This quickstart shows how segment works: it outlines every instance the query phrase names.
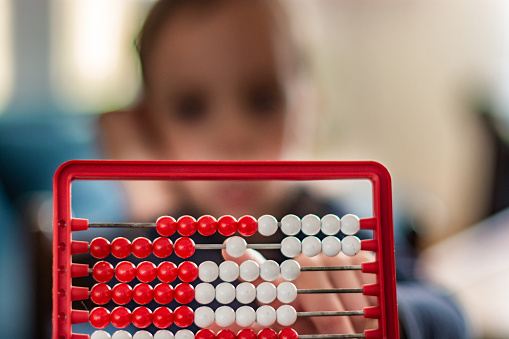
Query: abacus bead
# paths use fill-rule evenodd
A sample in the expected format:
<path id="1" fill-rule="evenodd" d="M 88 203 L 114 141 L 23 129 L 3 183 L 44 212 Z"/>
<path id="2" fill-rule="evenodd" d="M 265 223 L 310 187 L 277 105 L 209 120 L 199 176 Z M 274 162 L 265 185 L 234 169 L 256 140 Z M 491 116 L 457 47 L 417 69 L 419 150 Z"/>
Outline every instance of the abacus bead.
<path id="1" fill-rule="evenodd" d="M 248 304 L 252 302 L 253 302 L 256 297 L 256 289 L 254 285 L 248 282 L 244 282 L 237 285 L 236 290 L 236 298 L 240 303 L 244 304 Z"/>
<path id="2" fill-rule="evenodd" d="M 301 270 L 300 264 L 296 261 L 292 259 L 288 259 L 288 260 L 283 261 L 280 266 L 281 275 L 283 279 L 290 281 L 292 281 L 298 278 L 300 274 L 300 268 Z"/>
<path id="3" fill-rule="evenodd" d="M 282 218 L 281 223 L 281 228 L 282 232 L 286 235 L 294 235 L 298 234 L 301 230 L 301 221 L 299 217 L 295 215 L 291 214 L 289 214 Z"/>
<path id="4" fill-rule="evenodd" d="M 90 338 L 93 339 L 110 339 L 111 337 L 111 335 L 105 331 L 101 330 L 93 332 Z"/>
<path id="5" fill-rule="evenodd" d="M 202 307 L 198 307 L 195 311 L 194 318 L 194 322 L 198 327 L 203 328 L 208 327 L 213 324 L 215 316 L 214 312 L 210 307 L 204 306 L 200 306 Z"/>
<path id="6" fill-rule="evenodd" d="M 296 287 L 293 283 L 286 281 L 281 283 L 277 286 L 277 299 L 283 303 L 290 303 L 294 301 L 296 299 L 297 295 L 297 289 Z"/>
<path id="7" fill-rule="evenodd" d="M 220 279 L 227 282 L 231 282 L 237 279 L 239 275 L 239 267 L 237 263 L 233 261 L 223 261 L 219 266 L 219 275 Z"/>
<path id="8" fill-rule="evenodd" d="M 251 216 L 247 215 L 242 217 L 238 220 L 238 224 L 237 227 L 240 234 L 244 236 L 250 236 L 257 232 L 257 228 L 258 228 L 256 219 Z"/>
<path id="9" fill-rule="evenodd" d="M 132 312 L 132 321 L 133 325 L 139 328 L 145 328 L 149 326 L 152 322 L 153 316 L 152 317 L 152 312 L 147 307 L 142 306 L 135 308 Z"/>
<path id="10" fill-rule="evenodd" d="M 174 249 L 175 253 L 178 257 L 183 258 L 185 259 L 190 257 L 194 254 L 195 250 L 195 245 L 194 241 L 190 238 L 186 237 L 181 237 L 175 241 Z"/>
<path id="11" fill-rule="evenodd" d="M 158 265 L 157 271 L 157 275 L 160 281 L 165 282 L 167 283 L 172 282 L 176 279 L 178 272 L 178 270 L 176 266 L 173 262 L 163 262 Z"/>
<path id="12" fill-rule="evenodd" d="M 90 253 L 93 257 L 101 259 L 104 258 L 109 255 L 111 250 L 111 245 L 110 243 L 107 239 L 100 237 L 93 239 L 90 244 L 89 249 Z"/>
<path id="13" fill-rule="evenodd" d="M 99 305 L 103 305 L 109 302 L 111 299 L 112 294 L 111 289 L 109 286 L 103 283 L 98 283 L 100 284 L 95 284 L 92 288 L 90 292 L 90 298 L 94 303 Z"/>
<path id="14" fill-rule="evenodd" d="M 173 251 L 173 245 L 172 241 L 168 238 L 164 237 L 160 237 L 156 239 L 155 239 L 153 243 L 153 252 L 156 257 L 161 258 L 165 258 L 169 256 Z"/>
<path id="15" fill-rule="evenodd" d="M 169 308 L 165 307 L 159 307 L 154 310 L 153 315 L 153 324 L 158 328 L 166 328 L 170 326 L 173 322 L 173 313 Z"/>
<path id="16" fill-rule="evenodd" d="M 327 256 L 329 257 L 333 257 L 337 255 L 341 252 L 341 243 L 340 239 L 335 236 L 327 236 L 329 237 L 325 237 L 322 241 L 322 253 Z"/>
<path id="17" fill-rule="evenodd" d="M 179 327 L 187 327 L 191 325 L 193 323 L 194 319 L 194 314 L 192 310 L 192 309 L 187 306 L 178 306 L 174 311 L 174 323 Z"/>
<path id="18" fill-rule="evenodd" d="M 157 231 L 161 236 L 168 237 L 172 235 L 176 232 L 177 228 L 177 223 L 173 217 L 167 216 L 163 216 L 159 218 L 158 218 L 156 222 L 156 229 Z"/>
<path id="19" fill-rule="evenodd" d="M 232 325 L 235 321 L 235 312 L 231 307 L 227 306 L 221 306 L 215 310 L 215 320 L 217 325 L 221 327 L 228 327 Z"/>
<path id="20" fill-rule="evenodd" d="M 177 231 L 183 236 L 189 236 L 193 235 L 196 231 L 197 227 L 197 223 L 195 218 L 191 216 L 187 215 L 179 218 L 177 222 Z"/>
<path id="21" fill-rule="evenodd" d="M 247 247 L 247 244 L 244 238 L 236 236 L 234 236 L 227 239 L 225 244 L 226 248 L 226 252 L 232 257 L 237 258 L 241 257 L 246 251 Z"/>
<path id="22" fill-rule="evenodd" d="M 294 329 L 290 328 L 285 328 L 281 330 L 278 335 L 279 339 L 298 339 L 298 334 Z"/>
<path id="23" fill-rule="evenodd" d="M 133 289 L 133 300 L 137 303 L 141 305 L 144 305 L 150 302 L 153 298 L 153 288 L 149 285 L 145 283 L 141 283 L 143 284 L 137 284 Z"/>
<path id="24" fill-rule="evenodd" d="M 269 326 L 273 325 L 276 320 L 276 312 L 274 308 L 268 305 L 261 305 L 256 311 L 257 319 L 257 323 L 261 325 L 262 326 Z"/>
<path id="25" fill-rule="evenodd" d="M 256 291 L 257 300 L 261 303 L 263 304 L 267 304 L 273 302 L 276 298 L 277 294 L 277 290 L 276 288 L 272 283 L 268 282 L 262 282 L 257 286 Z"/>
<path id="26" fill-rule="evenodd" d="M 237 339 L 257 339 L 257 334 L 251 329 L 241 329 L 237 334 Z"/>
<path id="27" fill-rule="evenodd" d="M 317 255 L 321 252 L 322 248 L 322 246 L 321 242 L 317 237 L 313 236 L 308 236 L 302 240 L 302 252 L 305 256 L 312 257 L 316 256 Z"/>
<path id="28" fill-rule="evenodd" d="M 219 218 L 217 224 L 218 228 L 218 232 L 222 235 L 226 236 L 230 236 L 234 234 L 236 232 L 237 228 L 237 223 L 236 219 L 232 216 L 228 215 L 226 215 Z"/>
<path id="29" fill-rule="evenodd" d="M 217 339 L 235 339 L 236 337 L 235 333 L 232 330 L 228 329 L 224 329 L 220 331 L 219 331 L 216 336 Z"/>
<path id="30" fill-rule="evenodd" d="M 215 339 L 216 337 L 214 333 L 209 329 L 202 329 L 198 331 L 195 336 L 195 339 Z"/>
<path id="31" fill-rule="evenodd" d="M 131 301 L 132 299 L 133 293 L 132 288 L 128 285 L 124 283 L 120 283 L 122 284 L 117 284 L 113 287 L 112 292 L 112 299 L 115 303 L 120 305 L 124 305 Z"/>
<path id="32" fill-rule="evenodd" d="M 340 218 L 333 214 L 329 214 L 321 218 L 321 230 L 323 234 L 328 235 L 335 235 L 340 231 L 341 227 L 341 223 Z"/>
<path id="33" fill-rule="evenodd" d="M 264 236 L 268 236 L 272 235 L 277 231 L 278 227 L 277 219 L 274 216 L 270 215 L 264 215 L 258 219 L 258 232 Z"/>
<path id="34" fill-rule="evenodd" d="M 319 218 L 316 215 L 312 214 L 308 214 L 302 218 L 302 232 L 307 235 L 315 235 L 320 231 L 321 227 L 321 222 Z"/>
<path id="35" fill-rule="evenodd" d="M 177 285 L 176 284 L 174 291 L 174 298 L 178 303 L 183 304 L 187 304 L 193 300 L 195 296 L 194 289 L 189 283 L 181 283 Z"/>
<path id="36" fill-rule="evenodd" d="M 130 310 L 125 307 L 120 306 L 113 309 L 111 313 L 111 324 L 117 328 L 125 328 L 131 323 L 132 317 Z"/>
<path id="37" fill-rule="evenodd" d="M 96 307 L 90 312 L 89 317 L 89 321 L 92 326 L 100 329 L 104 328 L 108 326 L 110 322 L 110 313 L 106 308 L 102 307 Z"/>
<path id="38" fill-rule="evenodd" d="M 341 231 L 346 235 L 352 235 L 356 234 L 359 231 L 360 227 L 360 220 L 358 216 L 351 214 L 347 214 L 341 218 Z"/>
<path id="39" fill-rule="evenodd" d="M 265 260 L 260 266 L 260 276 L 263 280 L 268 281 L 274 281 L 278 277 L 280 273 L 280 269 L 279 265 L 276 261 L 272 260 Z"/>
<path id="40" fill-rule="evenodd" d="M 191 282 L 195 280 L 198 276 L 198 267 L 194 262 L 188 261 L 186 261 L 179 264 L 178 269 L 178 276 L 181 281 L 186 282 Z"/>
<path id="41" fill-rule="evenodd" d="M 215 291 L 215 297 L 218 302 L 222 304 L 228 304 L 232 302 L 235 298 L 235 288 L 232 284 L 227 282 L 224 282 L 217 285 Z"/>
<path id="42" fill-rule="evenodd" d="M 142 282 L 147 282 L 145 283 L 151 282 L 156 278 L 158 271 L 154 263 L 147 261 L 140 263 L 137 267 L 137 271 L 136 275 L 138 279 Z"/>
<path id="43" fill-rule="evenodd" d="M 276 339 L 278 338 L 277 334 L 274 330 L 269 328 L 267 328 L 260 330 L 257 337 L 259 338 L 257 339 Z"/>
<path id="44" fill-rule="evenodd" d="M 284 256 L 291 258 L 295 257 L 301 253 L 301 243 L 299 239 L 295 237 L 291 236 L 284 238 L 281 242 L 281 251 Z"/>
<path id="45" fill-rule="evenodd" d="M 111 338 L 114 339 L 130 339 L 134 337 L 128 332 L 123 330 L 119 330 L 121 331 L 116 331 L 112 336 Z"/>
<path id="46" fill-rule="evenodd" d="M 256 313 L 254 309 L 252 307 L 248 306 L 242 306 L 238 308 L 237 307 L 235 319 L 237 324 L 242 327 L 249 327 L 255 323 L 256 319 Z"/>
<path id="47" fill-rule="evenodd" d="M 153 335 L 150 332 L 146 331 L 138 331 L 133 335 L 133 339 L 153 339 Z"/>
<path id="48" fill-rule="evenodd" d="M 109 281 L 113 278 L 114 274 L 114 269 L 111 263 L 105 261 L 101 261 L 94 264 L 92 272 L 93 272 L 93 276 L 96 281 L 104 283 Z"/>
<path id="49" fill-rule="evenodd" d="M 169 303 L 173 300 L 174 292 L 173 287 L 168 284 L 164 283 L 160 283 L 154 287 L 153 296 L 154 294 L 154 299 L 157 303 L 162 304 L 164 305 Z"/>
<path id="50" fill-rule="evenodd" d="M 260 267 L 257 262 L 256 262 L 252 260 L 247 260 L 243 262 L 242 262 L 239 267 L 239 272 L 240 278 L 246 281 L 252 281 L 256 280 L 259 276 L 260 272 Z"/>
<path id="51" fill-rule="evenodd" d="M 117 279 L 121 282 L 128 282 L 132 281 L 135 277 L 137 272 L 136 268 L 133 263 L 125 261 L 118 263 L 115 269 L 115 275 Z"/>
<path id="52" fill-rule="evenodd" d="M 195 299 L 198 303 L 203 304 L 208 304 L 212 302 L 214 300 L 215 296 L 215 289 L 213 285 L 209 283 L 199 283 L 195 288 Z"/>
<path id="53" fill-rule="evenodd" d="M 111 244 L 111 254 L 115 257 L 121 259 L 126 258 L 131 252 L 132 247 L 131 242 L 127 239 L 122 237 L 118 237 L 113 240 Z"/>
<path id="54" fill-rule="evenodd" d="M 361 242 L 359 238 L 355 236 L 347 236 L 342 239 L 341 244 L 342 242 L 342 250 L 344 254 L 348 256 L 353 256 L 360 252 L 361 246 Z"/>
<path id="55" fill-rule="evenodd" d="M 135 257 L 140 258 L 145 258 L 149 256 L 152 252 L 152 242 L 148 239 L 143 237 L 139 237 L 135 239 L 134 239 L 132 243 L 132 253 Z"/>
<path id="56" fill-rule="evenodd" d="M 217 222 L 215 218 L 209 215 L 205 215 L 205 216 L 200 217 L 197 222 L 197 231 L 201 234 L 205 236 L 210 236 L 214 234 L 217 230 Z"/>
<path id="57" fill-rule="evenodd" d="M 297 319 L 297 313 L 295 309 L 290 305 L 282 305 L 276 310 L 277 320 L 278 324 L 279 324 L 283 326 L 290 326 L 294 324 Z"/>
<path id="58" fill-rule="evenodd" d="M 174 337 L 173 333 L 167 330 L 158 330 L 154 335 L 154 339 L 174 339 Z"/>
<path id="59" fill-rule="evenodd" d="M 203 261 L 199 266 L 199 277 L 202 281 L 207 282 L 211 282 L 217 279 L 217 278 L 219 274 L 219 268 L 217 264 L 215 262 L 211 261 Z"/>
<path id="60" fill-rule="evenodd" d="M 189 330 L 187 329 L 183 329 L 178 331 L 177 331 L 175 335 L 175 339 L 194 339 L 195 337 L 193 333 Z"/>

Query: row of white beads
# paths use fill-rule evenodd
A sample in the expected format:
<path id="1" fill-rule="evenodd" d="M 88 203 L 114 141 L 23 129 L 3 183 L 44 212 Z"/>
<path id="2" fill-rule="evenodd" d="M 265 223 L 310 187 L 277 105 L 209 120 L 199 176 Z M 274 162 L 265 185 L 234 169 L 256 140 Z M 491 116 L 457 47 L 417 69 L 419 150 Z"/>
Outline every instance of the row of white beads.
<path id="1" fill-rule="evenodd" d="M 315 235 L 321 230 L 324 235 L 335 235 L 339 233 L 339 231 L 346 235 L 353 235 L 357 233 L 360 228 L 360 220 L 356 215 L 350 214 L 345 215 L 340 219 L 337 215 L 329 214 L 320 219 L 318 216 L 311 214 L 307 215 L 301 219 L 297 215 L 289 214 L 282 218 L 280 223 L 281 231 L 287 235 L 296 235 L 301 231 L 307 235 Z M 274 234 L 278 228 L 278 223 L 275 217 L 271 215 L 264 215 L 258 219 L 258 230 L 260 234 L 267 236 Z"/>
<path id="2" fill-rule="evenodd" d="M 116 331 L 112 336 L 107 332 L 103 330 L 98 330 L 91 335 L 91 339 L 155 339 L 190 339 L 194 338 L 194 334 L 188 330 L 182 330 L 178 331 L 174 336 L 172 332 L 166 330 L 158 330 L 153 336 L 150 332 L 142 330 L 137 332 L 133 335 L 126 331 L 122 330 Z"/>

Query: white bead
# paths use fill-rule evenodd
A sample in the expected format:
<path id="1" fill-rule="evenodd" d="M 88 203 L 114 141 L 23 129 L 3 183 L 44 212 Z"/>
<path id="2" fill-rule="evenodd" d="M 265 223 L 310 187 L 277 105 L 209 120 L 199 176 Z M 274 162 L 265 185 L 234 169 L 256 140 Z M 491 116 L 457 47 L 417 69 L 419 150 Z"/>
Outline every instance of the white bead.
<path id="1" fill-rule="evenodd" d="M 315 235 L 320 231 L 321 227 L 321 222 L 319 218 L 315 215 L 311 214 L 308 214 L 302 218 L 302 232 L 307 235 Z"/>
<path id="2" fill-rule="evenodd" d="M 190 330 L 184 329 L 177 331 L 175 335 L 175 339 L 193 339 L 195 338 L 194 334 Z"/>
<path id="3" fill-rule="evenodd" d="M 273 283 L 267 282 L 262 282 L 257 286 L 256 291 L 256 296 L 258 301 L 263 304 L 267 304 L 272 302 L 276 299 L 277 295 L 277 290 Z"/>
<path id="4" fill-rule="evenodd" d="M 329 257 L 333 257 L 337 255 L 341 252 L 341 243 L 340 239 L 335 236 L 327 236 L 329 237 L 325 237 L 322 241 L 322 253 Z"/>
<path id="5" fill-rule="evenodd" d="M 260 267 L 257 262 L 256 262 L 252 260 L 246 260 L 240 264 L 239 271 L 240 278 L 246 281 L 252 281 L 256 280 L 259 276 L 260 272 Z"/>
<path id="6" fill-rule="evenodd" d="M 215 291 L 215 296 L 217 301 L 222 304 L 228 304 L 232 302 L 235 298 L 236 290 L 232 283 L 224 282 L 217 285 Z"/>
<path id="7" fill-rule="evenodd" d="M 204 261 L 206 262 L 202 262 L 199 266 L 199 279 L 205 282 L 211 282 L 217 279 L 219 273 L 219 269 L 217 264 L 215 262 L 211 261 Z"/>
<path id="8" fill-rule="evenodd" d="M 158 330 L 154 335 L 154 339 L 173 339 L 175 338 L 172 332 L 171 332 L 167 330 Z"/>
<path id="9" fill-rule="evenodd" d="M 153 339 L 153 335 L 150 332 L 143 330 L 142 331 L 138 331 L 134 334 L 132 338 L 135 339 Z"/>
<path id="10" fill-rule="evenodd" d="M 244 282 L 237 285 L 236 290 L 236 298 L 240 303 L 244 304 L 248 304 L 252 302 L 253 302 L 256 297 L 256 289 L 254 285 L 248 282 Z"/>
<path id="11" fill-rule="evenodd" d="M 283 255 L 290 258 L 294 258 L 295 257 L 301 253 L 301 243 L 299 239 L 295 237 L 290 236 L 285 238 L 281 241 L 281 251 Z"/>
<path id="12" fill-rule="evenodd" d="M 309 257 L 313 257 L 317 255 L 321 252 L 322 249 L 321 240 L 314 236 L 309 236 L 305 238 L 304 238 L 302 242 L 302 253 L 307 256 Z"/>
<path id="13" fill-rule="evenodd" d="M 223 261 L 219 266 L 219 275 L 220 279 L 227 282 L 231 282 L 237 279 L 239 275 L 239 267 L 237 263 L 233 261 Z"/>
<path id="14" fill-rule="evenodd" d="M 215 312 L 215 320 L 217 325 L 221 327 L 228 327 L 232 325 L 235 321 L 235 312 L 231 307 L 227 306 L 222 306 L 218 308 L 217 308 Z"/>
<path id="15" fill-rule="evenodd" d="M 91 339 L 111 339 L 111 338 L 110 334 L 105 331 L 101 330 L 99 330 L 94 332 L 93 332 L 91 336 Z"/>
<path id="16" fill-rule="evenodd" d="M 240 306 L 236 311 L 236 322 L 239 326 L 244 327 L 250 327 L 256 320 L 256 313 L 254 309 L 252 307 L 248 306 Z"/>
<path id="17" fill-rule="evenodd" d="M 290 305 L 283 305 L 278 308 L 276 312 L 277 316 L 277 323 L 283 326 L 290 326 L 294 324 L 297 319 L 297 313 L 295 309 Z"/>
<path id="18" fill-rule="evenodd" d="M 335 235 L 340 231 L 341 227 L 341 222 L 338 216 L 331 214 L 329 214 L 321 218 L 321 227 L 322 233 L 326 234 L 327 235 Z"/>
<path id="19" fill-rule="evenodd" d="M 288 281 L 292 281 L 298 278 L 300 274 L 300 270 L 301 268 L 300 264 L 296 261 L 292 259 L 288 259 L 288 260 L 283 261 L 280 266 L 280 269 L 282 278 Z"/>
<path id="20" fill-rule="evenodd" d="M 229 238 L 226 240 L 226 251 L 231 257 L 238 258 L 242 256 L 246 251 L 247 247 L 247 243 L 244 238 L 238 236 L 234 236 Z"/>
<path id="21" fill-rule="evenodd" d="M 296 299 L 297 295 L 297 289 L 296 287 L 293 283 L 286 281 L 281 283 L 277 286 L 277 299 L 283 303 L 290 303 L 294 301 Z"/>
<path id="22" fill-rule="evenodd" d="M 361 246 L 361 242 L 359 238 L 355 236 L 346 236 L 346 237 L 342 239 L 341 244 L 342 242 L 342 250 L 344 254 L 348 256 L 353 256 L 360 252 Z"/>
<path id="23" fill-rule="evenodd" d="M 347 214 L 341 218 L 341 231 L 346 235 L 352 235 L 356 234 L 359 231 L 360 227 L 360 220 L 358 216 L 351 214 Z"/>
<path id="24" fill-rule="evenodd" d="M 279 265 L 276 261 L 272 260 L 265 260 L 260 266 L 260 276 L 263 280 L 268 281 L 273 281 L 279 277 L 280 271 Z"/>
<path id="25" fill-rule="evenodd" d="M 204 328 L 209 326 L 214 322 L 215 316 L 214 310 L 213 310 L 209 307 L 205 306 L 201 306 L 196 309 L 194 315 L 194 323 L 199 327 Z"/>
<path id="26" fill-rule="evenodd" d="M 262 326 L 266 326 L 266 327 L 270 326 L 274 324 L 276 320 L 276 312 L 274 308 L 268 305 L 261 305 L 256 311 L 256 322 Z"/>
<path id="27" fill-rule="evenodd" d="M 301 221 L 299 217 L 295 215 L 291 214 L 289 214 L 282 218 L 281 223 L 281 228 L 282 232 L 286 235 L 294 235 L 298 234 L 301 230 Z"/>
<path id="28" fill-rule="evenodd" d="M 272 235 L 277 231 L 278 227 L 277 219 L 274 216 L 270 215 L 264 215 L 258 219 L 258 232 L 264 236 L 268 236 Z"/>
<path id="29" fill-rule="evenodd" d="M 213 285 L 209 283 L 199 283 L 195 288 L 195 299 L 198 303 L 203 304 L 208 304 L 212 302 L 214 300 L 215 296 L 215 289 Z"/>
<path id="30" fill-rule="evenodd" d="M 113 339 L 130 339 L 134 337 L 128 332 L 124 330 L 120 330 L 115 332 L 114 332 L 112 336 L 110 337 Z"/>

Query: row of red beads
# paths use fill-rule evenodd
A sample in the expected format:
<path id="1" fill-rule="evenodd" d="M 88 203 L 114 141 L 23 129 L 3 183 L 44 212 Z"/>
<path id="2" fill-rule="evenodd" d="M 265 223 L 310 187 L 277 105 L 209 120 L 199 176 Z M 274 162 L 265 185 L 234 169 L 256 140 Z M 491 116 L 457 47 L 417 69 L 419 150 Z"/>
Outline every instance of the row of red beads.
<path id="1" fill-rule="evenodd" d="M 117 304 L 124 305 L 128 303 L 132 300 L 141 305 L 147 304 L 153 300 L 160 304 L 168 304 L 174 299 L 181 304 L 187 304 L 193 300 L 195 296 L 194 287 L 188 283 L 183 283 L 177 284 L 174 289 L 171 285 L 165 283 L 161 283 L 153 287 L 145 283 L 137 284 L 134 288 L 124 283 L 117 284 L 112 288 L 104 283 L 100 283 L 93 286 L 90 292 L 90 299 L 96 304 L 103 305 L 112 300 Z"/>
<path id="2" fill-rule="evenodd" d="M 197 332 L 195 336 L 196 339 L 298 339 L 298 334 L 294 329 L 288 328 L 283 329 L 278 333 L 272 329 L 266 328 L 258 332 L 258 334 L 251 329 L 244 329 L 235 334 L 232 330 L 228 329 L 224 329 L 220 331 L 215 335 L 211 330 L 207 329 L 203 329 Z"/>
<path id="3" fill-rule="evenodd" d="M 92 240 L 90 244 L 90 252 L 93 257 L 101 259 L 107 257 L 110 253 L 115 257 L 121 259 L 125 258 L 131 254 L 138 258 L 147 258 L 152 252 L 156 257 L 163 258 L 168 257 L 173 251 L 173 244 L 170 239 L 163 237 L 158 238 L 151 242 L 148 238 L 141 237 L 134 239 L 132 243 L 127 239 L 123 237 L 116 238 L 110 243 L 106 238 L 99 237 Z"/>
<path id="4" fill-rule="evenodd" d="M 216 231 L 225 236 L 230 236 L 234 234 L 238 231 L 242 236 L 250 236 L 257 232 L 258 227 L 256 219 L 251 216 L 243 216 L 238 221 L 232 216 L 228 215 L 220 217 L 217 221 L 214 217 L 207 215 L 200 217 L 197 221 L 194 217 L 186 215 L 181 217 L 176 221 L 173 217 L 169 216 L 160 217 L 156 222 L 156 227 L 157 231 L 160 235 L 168 237 L 176 233 L 177 232 L 183 236 L 190 236 L 197 232 L 205 236 L 213 235 Z"/>

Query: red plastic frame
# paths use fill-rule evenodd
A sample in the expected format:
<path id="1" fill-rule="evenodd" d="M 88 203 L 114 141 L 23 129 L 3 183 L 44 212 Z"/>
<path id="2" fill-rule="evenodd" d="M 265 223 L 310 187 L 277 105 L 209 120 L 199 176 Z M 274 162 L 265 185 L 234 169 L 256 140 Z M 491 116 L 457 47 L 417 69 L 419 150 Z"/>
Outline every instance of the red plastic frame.
<path id="1" fill-rule="evenodd" d="M 53 296 L 53 339 L 86 339 L 88 335 L 72 334 L 72 324 L 89 315 L 84 311 L 71 310 L 73 296 L 83 291 L 72 287 L 72 275 L 84 267 L 71 263 L 72 249 L 72 232 L 80 230 L 79 220 L 72 220 L 71 207 L 71 182 L 77 180 L 261 180 L 290 180 L 294 181 L 311 180 L 365 179 L 372 181 L 373 195 L 373 219 L 370 226 L 373 230 L 373 242 L 370 248 L 376 252 L 377 278 L 381 293 L 378 297 L 378 305 L 382 305 L 379 326 L 375 337 L 395 339 L 399 338 L 396 296 L 396 279 L 395 275 L 391 183 L 390 175 L 384 166 L 375 162 L 194 162 L 73 160 L 62 164 L 55 174 L 54 183 Z"/>

